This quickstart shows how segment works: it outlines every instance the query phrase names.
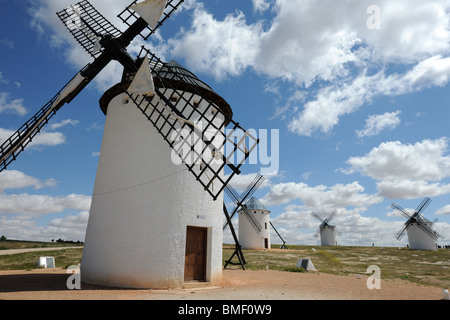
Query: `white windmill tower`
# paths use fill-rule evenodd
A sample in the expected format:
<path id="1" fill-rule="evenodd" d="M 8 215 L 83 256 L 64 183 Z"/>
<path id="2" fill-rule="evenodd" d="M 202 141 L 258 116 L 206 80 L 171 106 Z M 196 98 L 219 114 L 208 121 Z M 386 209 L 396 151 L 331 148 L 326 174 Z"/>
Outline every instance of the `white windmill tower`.
<path id="1" fill-rule="evenodd" d="M 229 264 L 240 265 L 244 270 L 246 262 L 243 253 L 241 249 L 270 249 L 271 241 L 269 229 L 269 225 L 272 227 L 282 242 L 281 249 L 287 249 L 285 241 L 270 220 L 270 211 L 254 197 L 251 197 L 257 189 L 263 182 L 265 178 L 258 173 L 251 183 L 250 183 L 240 196 L 233 187 L 229 183 L 225 188 L 226 193 L 236 205 L 230 216 L 224 204 L 224 213 L 227 219 L 223 227 L 223 231 L 229 225 L 235 244 L 235 250 L 230 258 L 226 262 L 224 268 Z M 236 233 L 231 220 L 237 212 L 239 215 L 239 239 Z M 232 262 L 233 256 L 237 256 L 239 263 Z"/>
<path id="2" fill-rule="evenodd" d="M 241 208 L 238 212 L 239 214 L 239 241 L 243 249 L 270 249 L 271 244 L 270 233 L 270 212 L 259 200 L 252 196 Z"/>
<path id="3" fill-rule="evenodd" d="M 103 139 L 85 241 L 81 266 L 81 279 L 85 282 L 110 286 L 142 288 L 164 288 L 181 287 L 186 280 L 220 281 L 222 273 L 222 226 L 223 190 L 240 169 L 259 141 L 232 119 L 232 111 L 227 102 L 193 74 L 175 62 L 165 63 L 143 47 L 137 58 L 133 59 L 125 49 L 138 34 L 147 40 L 182 4 L 184 0 L 155 0 L 135 1 L 118 16 L 129 26 L 124 32 L 119 31 L 88 2 L 84 0 L 57 14 L 75 38 L 94 59 L 24 125 L 0 146 L 0 172 L 6 168 L 64 104 L 71 102 L 113 59 L 124 66 L 122 81 L 107 91 L 100 100 L 100 106 L 106 117 Z M 230 124 L 234 128 L 225 136 L 225 126 Z M 226 166 L 232 172 L 224 178 L 223 172 Z M 242 159 L 238 164 L 232 164 L 229 159 Z M 242 138 L 238 143 L 233 143 L 235 136 Z M 232 143 L 230 153 L 224 148 Z"/>
<path id="4" fill-rule="evenodd" d="M 321 216 L 314 212 L 311 213 L 313 217 L 314 217 L 321 222 L 321 223 L 318 230 L 314 236 L 317 238 L 320 234 L 321 244 L 323 246 L 337 246 L 336 235 L 341 235 L 341 231 L 337 230 L 336 226 L 330 224 L 331 220 L 336 216 L 337 211 L 335 209 L 329 216 L 327 219 L 323 219 Z"/>
<path id="5" fill-rule="evenodd" d="M 424 250 L 437 250 L 437 239 L 441 236 L 432 229 L 433 223 L 424 217 L 422 213 L 432 200 L 429 198 L 424 198 L 412 215 L 407 212 L 395 202 L 390 206 L 395 209 L 408 219 L 402 229 L 396 234 L 396 237 L 399 241 L 407 231 L 409 246 L 411 249 Z"/>

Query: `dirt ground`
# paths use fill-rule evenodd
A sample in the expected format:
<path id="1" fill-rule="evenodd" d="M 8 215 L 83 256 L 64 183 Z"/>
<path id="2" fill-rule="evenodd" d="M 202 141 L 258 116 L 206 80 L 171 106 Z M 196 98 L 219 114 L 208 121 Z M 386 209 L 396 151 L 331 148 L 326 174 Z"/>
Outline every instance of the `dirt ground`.
<path id="1" fill-rule="evenodd" d="M 71 275 L 63 269 L 38 269 L 30 271 L 0 271 L 0 299 L 5 300 L 443 300 L 442 288 L 420 286 L 404 280 L 381 280 L 381 288 L 370 290 L 366 286 L 367 276 L 361 275 L 340 276 L 325 274 L 319 272 L 297 273 L 268 270 L 259 271 L 243 270 L 224 270 L 222 284 L 218 286 L 206 286 L 200 283 L 190 283 L 186 288 L 175 290 L 134 290 L 114 289 L 89 285 L 82 283 L 80 290 L 67 290 L 66 281 Z"/>

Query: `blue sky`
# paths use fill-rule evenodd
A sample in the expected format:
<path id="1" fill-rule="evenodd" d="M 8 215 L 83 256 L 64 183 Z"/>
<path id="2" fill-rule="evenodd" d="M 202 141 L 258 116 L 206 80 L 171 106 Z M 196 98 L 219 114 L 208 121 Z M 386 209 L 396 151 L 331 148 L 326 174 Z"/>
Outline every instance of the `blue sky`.
<path id="1" fill-rule="evenodd" d="M 313 237 L 319 224 L 310 216 L 313 211 L 325 216 L 335 208 L 338 213 L 334 221 L 343 234 L 337 239 L 341 245 L 364 245 L 405 246 L 407 237 L 398 242 L 394 236 L 405 221 L 389 207 L 393 201 L 412 211 L 425 196 L 433 200 L 424 213 L 429 220 L 438 219 L 434 229 L 443 236 L 438 242 L 450 245 L 450 134 L 448 122 L 450 114 L 450 1 L 388 0 L 371 1 L 349 0 L 279 0 L 211 1 L 189 0 L 145 45 L 166 61 L 174 59 L 189 69 L 226 99 L 233 109 L 234 119 L 246 128 L 269 133 L 269 146 L 274 148 L 274 154 L 257 153 L 268 156 L 272 165 L 248 164 L 232 183 L 235 188 L 245 188 L 259 171 L 265 172 L 266 182 L 255 194 L 271 211 L 272 220 L 289 244 L 317 244 L 319 240 Z M 112 63 L 71 103 L 62 108 L 32 145 L 0 175 L 0 234 L 13 239 L 45 240 L 58 239 L 83 240 L 87 221 L 105 120 L 97 102 L 104 91 L 121 80 L 121 67 Z M 61 89 L 92 58 L 76 44 L 54 13 L 75 2 L 63 0 L 0 0 L 2 8 L 0 15 L 0 138 L 5 138 L 23 124 Z M 91 0 L 92 4 L 119 28 L 126 27 L 115 17 L 130 0 Z M 128 48 L 134 55 L 143 41 L 137 41 Z M 225 241 L 232 239 L 225 233 Z M 279 135 L 270 135 L 274 129 Z"/>

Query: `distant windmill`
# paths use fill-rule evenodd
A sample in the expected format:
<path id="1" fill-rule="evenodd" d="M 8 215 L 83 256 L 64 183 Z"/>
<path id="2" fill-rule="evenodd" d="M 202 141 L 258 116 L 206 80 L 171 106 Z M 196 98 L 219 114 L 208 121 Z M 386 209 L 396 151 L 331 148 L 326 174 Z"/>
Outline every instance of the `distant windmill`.
<path id="1" fill-rule="evenodd" d="M 395 209 L 408 219 L 402 229 L 396 234 L 396 237 L 399 241 L 407 231 L 409 246 L 411 249 L 426 250 L 437 250 L 437 245 L 436 241 L 441 236 L 432 229 L 433 223 L 424 217 L 422 214 L 426 207 L 430 204 L 431 200 L 430 198 L 424 198 L 412 215 L 410 214 L 404 209 L 394 202 L 391 207 Z"/>
<path id="2" fill-rule="evenodd" d="M 329 223 L 333 220 L 336 215 L 336 210 L 334 210 L 329 216 L 327 219 L 323 219 L 321 216 L 314 212 L 311 213 L 313 217 L 315 217 L 318 221 L 322 222 L 321 223 L 318 230 L 314 236 L 317 238 L 320 234 L 321 241 L 321 245 L 324 246 L 333 246 L 337 245 L 336 239 L 336 235 L 340 235 L 342 233 L 341 232 L 337 230 L 335 226 Z"/>
<path id="3" fill-rule="evenodd" d="M 270 232 L 270 212 L 259 200 L 252 196 L 238 211 L 239 215 L 239 239 L 243 249 L 270 249 L 271 245 Z"/>
<path id="4" fill-rule="evenodd" d="M 230 216 L 224 202 L 223 208 L 226 219 L 223 229 L 224 231 L 229 225 L 235 244 L 235 250 L 231 257 L 227 260 L 224 267 L 225 268 L 230 264 L 234 265 L 239 264 L 244 270 L 245 268 L 244 266 L 246 263 L 244 256 L 242 252 L 242 248 L 239 240 L 235 232 L 235 230 L 231 220 L 238 211 L 242 210 L 247 199 L 251 198 L 254 193 L 264 181 L 264 176 L 258 174 L 253 180 L 247 187 L 240 196 L 235 189 L 229 184 L 225 187 L 225 191 L 235 204 L 235 206 Z M 248 220 L 253 226 L 256 230 L 260 230 L 261 226 L 258 222 L 254 220 L 252 215 L 247 215 Z M 237 263 L 231 262 L 235 255 L 238 257 L 239 262 Z"/>

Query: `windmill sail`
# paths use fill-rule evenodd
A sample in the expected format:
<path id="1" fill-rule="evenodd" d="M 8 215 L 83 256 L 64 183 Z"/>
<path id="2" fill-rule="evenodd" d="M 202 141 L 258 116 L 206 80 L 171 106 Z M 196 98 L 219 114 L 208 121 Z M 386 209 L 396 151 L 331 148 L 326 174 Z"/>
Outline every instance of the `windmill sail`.
<path id="1" fill-rule="evenodd" d="M 95 58 L 99 56 L 103 51 L 99 44 L 100 35 L 110 35 L 116 38 L 122 35 L 122 32 L 118 29 L 93 7 L 88 1 L 84 0 L 57 13 L 59 18 L 81 46 L 90 54 Z"/>
<path id="2" fill-rule="evenodd" d="M 25 149 L 40 132 L 42 129 L 65 103 L 71 101 L 79 90 L 81 88 L 85 86 L 89 80 L 81 75 L 81 71 L 71 80 L 48 102 L 32 117 L 8 138 L 4 141 L 0 147 L 0 172 L 6 169 L 9 164 L 16 159 L 19 154 L 25 150 Z"/>
<path id="3" fill-rule="evenodd" d="M 151 13 L 151 12 L 147 14 L 145 8 L 141 8 L 137 4 L 136 6 L 137 0 L 135 0 L 118 15 L 122 22 L 131 27 L 139 18 L 142 18 L 150 21 L 151 23 L 147 25 L 145 29 L 140 32 L 140 36 L 146 41 L 179 7 L 185 0 L 169 0 L 159 19 L 153 27 L 153 25 L 156 18 L 160 13 L 159 9 L 156 10 L 157 13 Z M 146 0 L 145 2 L 140 3 L 143 7 Z M 156 0 L 156 4 L 161 1 Z M 148 5 L 152 5 L 150 1 Z M 135 11 L 136 7 L 138 9 Z M 148 15 L 146 19 L 145 17 Z"/>
<path id="4" fill-rule="evenodd" d="M 132 82 L 128 89 L 128 93 L 139 95 L 147 95 L 151 96 L 155 94 L 155 88 L 152 74 L 151 73 L 149 62 L 148 55 L 143 59 L 143 61 L 140 68 L 137 73 L 136 73 Z"/>
<path id="5" fill-rule="evenodd" d="M 130 8 L 140 15 L 148 24 L 153 30 L 163 14 L 164 9 L 165 9 L 167 4 L 167 0 L 147 0 L 140 3 L 131 6 Z"/>

